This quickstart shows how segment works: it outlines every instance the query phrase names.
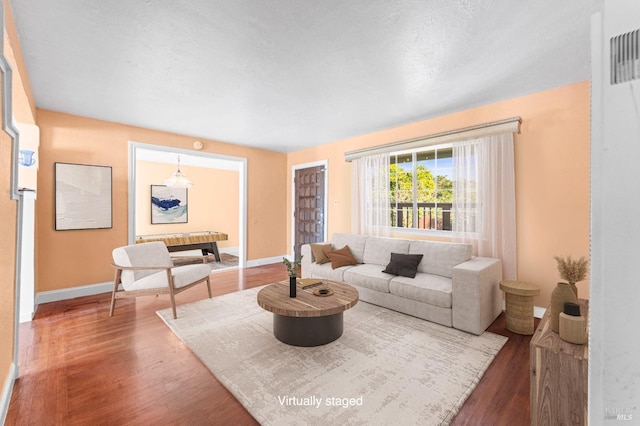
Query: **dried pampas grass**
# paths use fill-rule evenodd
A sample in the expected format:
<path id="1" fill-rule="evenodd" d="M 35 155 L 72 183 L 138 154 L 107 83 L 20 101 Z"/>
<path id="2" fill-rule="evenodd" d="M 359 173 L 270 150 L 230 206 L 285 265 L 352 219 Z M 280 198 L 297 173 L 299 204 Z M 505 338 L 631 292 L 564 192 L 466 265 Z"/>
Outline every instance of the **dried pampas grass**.
<path id="1" fill-rule="evenodd" d="M 583 257 L 579 259 L 575 260 L 568 256 L 566 258 L 563 256 L 554 256 L 555 261 L 556 260 L 561 277 L 571 284 L 574 284 L 585 279 L 588 272 L 589 266 L 588 260 Z"/>

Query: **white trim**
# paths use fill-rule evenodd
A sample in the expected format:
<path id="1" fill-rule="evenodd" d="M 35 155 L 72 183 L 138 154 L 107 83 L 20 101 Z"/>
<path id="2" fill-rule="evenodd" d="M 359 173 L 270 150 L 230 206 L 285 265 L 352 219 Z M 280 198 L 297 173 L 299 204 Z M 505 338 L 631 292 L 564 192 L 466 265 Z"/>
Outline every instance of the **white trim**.
<path id="1" fill-rule="evenodd" d="M 537 318 L 542 318 L 544 315 L 546 311 L 546 308 L 538 307 L 539 306 L 534 306 L 534 317 Z"/>
<path id="2" fill-rule="evenodd" d="M 71 299 L 79 297 L 108 293 L 112 292 L 113 288 L 113 282 L 104 282 L 100 283 L 87 285 L 57 290 L 42 292 L 37 293 L 35 299 L 37 307 L 40 304 L 53 302 Z M 247 262 L 247 267 L 252 267 L 283 262 L 281 259 L 287 255 L 282 255 L 280 256 L 251 260 Z"/>
<path id="3" fill-rule="evenodd" d="M 505 119 L 476 125 L 454 130 L 424 136 L 408 140 L 400 141 L 345 153 L 345 161 L 349 162 L 355 159 L 371 155 L 386 153 L 423 147 L 450 142 L 474 139 L 481 137 L 500 133 L 515 132 L 520 133 L 520 125 L 522 121 L 520 117 L 513 117 Z"/>
<path id="4" fill-rule="evenodd" d="M 113 282 L 105 282 L 96 284 L 73 287 L 64 289 L 41 292 L 37 293 L 35 298 L 36 306 L 45 303 L 71 299 L 79 297 L 99 294 L 112 292 L 113 288 Z"/>
<path id="5" fill-rule="evenodd" d="M 128 232 L 128 243 L 132 245 L 135 241 L 135 221 L 136 213 L 135 209 L 136 165 L 137 157 L 136 153 L 137 149 L 142 149 L 156 151 L 168 152 L 212 159 L 236 162 L 239 175 L 239 227 L 238 231 L 239 235 L 240 249 L 238 253 L 239 261 L 239 267 L 246 267 L 247 239 L 246 241 L 247 229 L 247 202 L 248 159 L 241 157 L 237 157 L 192 150 L 164 146 L 132 141 L 129 141 L 129 200 L 128 219 L 129 223 Z"/>
<path id="6" fill-rule="evenodd" d="M 7 379 L 4 384 L 2 392 L 2 396 L 0 400 L 0 424 L 4 425 L 5 423 L 10 403 L 12 392 L 14 387 L 15 381 L 18 377 L 18 367 L 16 363 L 12 362 L 10 366 L 9 373 Z"/>
<path id="7" fill-rule="evenodd" d="M 313 162 L 305 163 L 291 166 L 291 198 L 290 202 L 291 220 L 291 232 L 290 247 L 291 253 L 286 256 L 293 257 L 294 253 L 293 253 L 295 245 L 295 215 L 294 217 L 295 209 L 295 173 L 297 170 L 320 166 L 324 166 L 324 183 L 325 187 L 324 194 L 324 225 L 323 227 L 324 231 L 323 240 L 328 241 L 328 190 L 329 180 L 328 182 L 329 171 L 328 160 L 321 160 Z"/>
<path id="8" fill-rule="evenodd" d="M 2 88 L 2 119 L 2 128 L 12 140 L 12 156 L 11 167 L 10 190 L 10 199 L 14 200 L 18 200 L 20 196 L 19 192 L 18 171 L 19 141 L 19 131 L 13 116 L 13 71 L 4 53 L 4 29 L 5 25 L 4 2 L 0 7 L 0 20 L 3 30 L 0 34 L 0 76 Z"/>
<path id="9" fill-rule="evenodd" d="M 268 258 L 257 259 L 248 261 L 247 263 L 247 267 L 252 267 L 261 266 L 269 264 L 280 263 L 282 262 L 283 257 L 287 257 L 289 255 L 282 255 L 280 256 L 276 256 Z"/>

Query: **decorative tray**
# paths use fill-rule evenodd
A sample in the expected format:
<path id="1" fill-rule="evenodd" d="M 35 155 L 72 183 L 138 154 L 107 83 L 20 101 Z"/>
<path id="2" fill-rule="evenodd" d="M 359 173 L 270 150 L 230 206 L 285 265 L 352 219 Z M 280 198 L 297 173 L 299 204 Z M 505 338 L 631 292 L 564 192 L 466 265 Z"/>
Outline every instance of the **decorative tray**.
<path id="1" fill-rule="evenodd" d="M 317 296 L 324 297 L 330 296 L 334 294 L 334 291 L 331 289 L 315 289 L 313 292 L 313 294 Z"/>

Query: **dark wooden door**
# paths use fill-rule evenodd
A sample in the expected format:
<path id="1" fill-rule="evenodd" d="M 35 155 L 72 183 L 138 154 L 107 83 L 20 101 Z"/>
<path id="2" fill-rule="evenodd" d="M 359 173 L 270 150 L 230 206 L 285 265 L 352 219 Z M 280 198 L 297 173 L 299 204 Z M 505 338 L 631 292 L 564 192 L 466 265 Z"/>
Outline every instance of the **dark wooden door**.
<path id="1" fill-rule="evenodd" d="M 325 219 L 325 170 L 324 166 L 318 166 L 296 170 L 294 178 L 295 198 L 294 215 L 295 225 L 294 252 L 296 260 L 300 255 L 301 245 L 310 243 L 319 242 L 324 241 Z"/>

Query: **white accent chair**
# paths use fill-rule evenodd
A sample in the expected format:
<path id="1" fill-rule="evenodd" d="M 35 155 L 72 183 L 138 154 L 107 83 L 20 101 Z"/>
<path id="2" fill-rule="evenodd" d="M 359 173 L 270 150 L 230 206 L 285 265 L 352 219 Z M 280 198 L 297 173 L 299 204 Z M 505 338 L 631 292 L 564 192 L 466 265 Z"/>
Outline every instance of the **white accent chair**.
<path id="1" fill-rule="evenodd" d="M 211 268 L 205 263 L 187 265 L 174 267 L 173 263 L 166 245 L 162 242 L 150 242 L 119 247 L 113 250 L 112 255 L 114 261 L 112 265 L 116 270 L 110 310 L 110 317 L 114 312 L 116 299 L 128 297 L 134 297 L 150 295 L 169 294 L 171 299 L 173 318 L 177 319 L 175 295 L 201 282 L 206 282 L 209 298 L 212 298 L 210 283 Z"/>

